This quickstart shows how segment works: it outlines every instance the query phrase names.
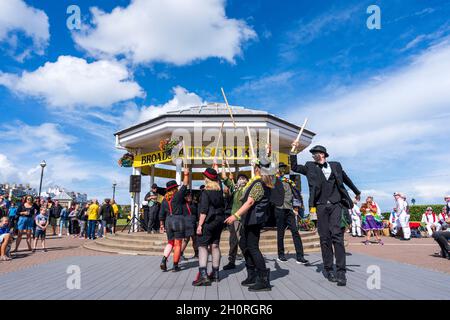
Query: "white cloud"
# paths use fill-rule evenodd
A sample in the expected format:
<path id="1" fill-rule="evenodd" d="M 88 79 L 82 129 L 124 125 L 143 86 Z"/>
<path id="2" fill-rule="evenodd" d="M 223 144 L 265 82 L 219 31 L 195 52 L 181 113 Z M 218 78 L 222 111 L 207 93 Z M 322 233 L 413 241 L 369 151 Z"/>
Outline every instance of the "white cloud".
<path id="1" fill-rule="evenodd" d="M 134 105 L 130 105 L 126 108 L 122 117 L 122 126 L 127 126 L 133 124 L 140 123 L 149 120 L 167 112 L 170 111 L 176 110 L 181 107 L 186 107 L 199 106 L 205 104 L 201 97 L 194 93 L 188 91 L 182 87 L 178 86 L 173 88 L 174 95 L 172 99 L 162 105 L 143 107 L 140 109 Z"/>
<path id="2" fill-rule="evenodd" d="M 165 62 L 180 65 L 211 57 L 218 57 L 234 63 L 234 57 L 242 54 L 241 46 L 245 42 L 256 37 L 256 33 L 242 20 L 230 19 L 225 14 L 225 0 L 167 0 L 163 1 L 151 0 L 133 0 L 126 8 L 117 7 L 110 13 L 106 13 L 97 8 L 91 8 L 94 27 L 88 27 L 82 32 L 73 34 L 75 42 L 93 56 L 124 56 L 136 63 Z"/>
<path id="3" fill-rule="evenodd" d="M 16 41 L 14 33 L 19 32 L 23 32 L 28 37 L 32 39 L 34 47 L 34 51 L 39 54 L 43 54 L 43 50 L 47 46 L 50 35 L 49 32 L 49 28 L 48 17 L 44 11 L 29 6 L 22 0 L 2 0 L 0 3 L 0 42 L 7 42 L 14 47 L 16 46 Z M 24 55 L 28 55 L 27 49 Z"/>
<path id="4" fill-rule="evenodd" d="M 70 56 L 60 56 L 56 62 L 48 62 L 33 72 L 23 72 L 20 76 L 0 72 L 0 84 L 4 85 L 17 94 L 23 94 L 41 99 L 50 107 L 57 108 L 94 107 L 108 107 L 115 103 L 143 96 L 144 94 L 140 86 L 131 79 L 131 75 L 125 66 L 117 62 L 102 60 L 89 63 L 83 59 Z"/>
<path id="5" fill-rule="evenodd" d="M 285 40 L 280 47 L 280 54 L 284 59 L 291 60 L 295 59 L 298 55 L 298 48 L 312 42 L 318 38 L 325 36 L 337 30 L 350 20 L 359 12 L 362 10 L 360 5 L 341 10 L 333 9 L 319 16 L 308 22 L 301 20 L 297 21 L 295 26 L 285 35 Z"/>
<path id="6" fill-rule="evenodd" d="M 309 128 L 317 133 L 313 143 L 326 145 L 332 158 L 340 160 L 348 170 L 351 177 L 358 181 L 357 185 L 362 189 L 378 195 L 386 209 L 391 205 L 393 191 L 402 191 L 424 203 L 429 202 L 441 203 L 443 194 L 450 192 L 448 169 L 450 156 L 450 150 L 446 148 L 450 134 L 450 89 L 450 40 L 444 40 L 438 45 L 434 46 L 414 57 L 408 65 L 386 74 L 377 81 L 369 79 L 365 84 L 348 88 L 344 92 L 326 97 L 321 97 L 301 108 L 301 112 L 287 116 L 300 124 L 306 115 L 309 119 Z M 303 160 L 310 159 L 309 153 L 304 151 L 300 156 Z"/>
<path id="7" fill-rule="evenodd" d="M 296 73 L 289 71 L 268 75 L 257 79 L 253 79 L 246 82 L 233 90 L 233 93 L 241 95 L 241 94 L 252 95 L 259 95 L 266 91 L 274 88 L 278 88 L 285 85 L 293 78 Z"/>
<path id="8" fill-rule="evenodd" d="M 50 152 L 56 150 L 59 152 L 69 151 L 71 144 L 78 140 L 73 136 L 65 134 L 60 130 L 60 126 L 54 123 L 46 123 L 36 126 L 32 126 L 19 122 L 12 124 L 6 124 L 2 126 L 2 140 L 4 145 L 10 143 L 9 153 L 15 153 L 17 149 L 22 154 L 31 153 Z"/>
<path id="9" fill-rule="evenodd" d="M 45 170 L 43 184 L 44 188 L 55 185 L 81 192 L 88 192 L 89 196 L 102 198 L 110 195 L 110 184 L 113 180 L 117 181 L 122 188 L 128 184 L 127 172 L 115 165 L 115 160 L 108 158 L 96 161 L 87 156 L 81 156 L 72 148 L 78 140 L 74 137 L 64 133 L 59 125 L 52 123 L 45 123 L 34 126 L 19 122 L 12 125 L 6 125 L 2 127 L 2 151 L 0 155 L 0 182 L 31 184 L 35 188 L 39 187 L 41 168 L 39 164 L 44 159 L 47 164 Z M 126 192 L 120 196 L 125 200 Z"/>

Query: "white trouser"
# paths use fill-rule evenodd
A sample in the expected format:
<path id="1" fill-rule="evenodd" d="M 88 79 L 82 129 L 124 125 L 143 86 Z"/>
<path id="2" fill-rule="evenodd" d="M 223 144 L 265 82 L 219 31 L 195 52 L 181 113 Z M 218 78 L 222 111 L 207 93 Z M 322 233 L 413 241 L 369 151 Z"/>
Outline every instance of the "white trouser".
<path id="1" fill-rule="evenodd" d="M 361 236 L 361 219 L 360 217 L 356 215 L 352 215 L 352 235 L 354 236 L 356 235 Z"/>
<path id="2" fill-rule="evenodd" d="M 399 226 L 397 225 L 399 224 L 398 219 L 396 220 L 392 223 L 390 223 L 390 230 L 391 232 L 394 236 L 397 235 L 398 229 Z"/>
<path id="3" fill-rule="evenodd" d="M 411 231 L 409 225 L 409 221 L 410 215 L 405 212 L 402 212 L 399 216 L 398 220 L 397 220 L 401 227 L 403 232 L 403 235 L 405 239 L 409 239 L 411 235 Z"/>

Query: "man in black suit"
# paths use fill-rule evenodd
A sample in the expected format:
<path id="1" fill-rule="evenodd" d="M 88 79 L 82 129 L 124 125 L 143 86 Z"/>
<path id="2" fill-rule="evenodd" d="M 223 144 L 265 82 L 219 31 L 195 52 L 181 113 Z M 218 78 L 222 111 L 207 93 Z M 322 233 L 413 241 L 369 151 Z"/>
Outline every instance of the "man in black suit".
<path id="1" fill-rule="evenodd" d="M 353 208 L 353 202 L 343 184 L 347 185 L 355 194 L 358 199 L 361 193 L 352 182 L 343 169 L 339 162 L 327 162 L 328 154 L 325 147 L 317 145 L 310 150 L 313 156 L 314 161 L 309 161 L 304 165 L 297 165 L 297 153 L 290 154 L 291 170 L 300 173 L 307 177 L 309 188 L 309 208 L 316 208 L 318 223 L 318 229 L 324 267 L 324 274 L 327 279 L 332 282 L 337 282 L 338 286 L 346 286 L 346 258 L 344 240 L 345 223 L 349 223 L 351 220 L 348 209 Z M 333 246 L 336 263 L 337 274 L 333 274 Z M 292 145 L 298 150 L 300 145 L 295 141 Z"/>

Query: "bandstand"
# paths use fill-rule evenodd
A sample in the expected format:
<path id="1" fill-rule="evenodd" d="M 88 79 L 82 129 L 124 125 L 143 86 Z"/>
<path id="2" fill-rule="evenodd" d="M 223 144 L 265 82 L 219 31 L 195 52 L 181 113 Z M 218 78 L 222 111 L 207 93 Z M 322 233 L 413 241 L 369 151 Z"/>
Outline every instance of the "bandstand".
<path id="1" fill-rule="evenodd" d="M 300 127 L 276 116 L 264 111 L 234 106 L 228 108 L 226 104 L 212 103 L 206 105 L 184 108 L 168 112 L 157 117 L 122 130 L 115 134 L 117 148 L 125 150 L 133 155 L 132 168 L 132 175 L 148 176 L 150 185 L 156 182 L 161 186 L 169 179 L 174 179 L 180 184 L 182 176 L 182 166 L 187 165 L 191 170 L 191 188 L 196 190 L 202 183 L 203 178 L 201 173 L 206 167 L 211 165 L 215 157 L 220 166 L 224 157 L 229 164 L 227 170 L 234 172 L 245 172 L 250 175 L 250 161 L 265 149 L 265 145 L 270 142 L 273 151 L 271 156 L 275 165 L 279 162 L 289 163 L 288 155 L 292 143 L 297 137 Z M 315 134 L 305 128 L 300 138 L 301 149 L 307 148 Z M 138 215 L 141 197 L 140 193 L 131 193 L 132 215 Z M 161 141 L 184 141 L 168 152 L 161 148 Z M 180 148 L 183 143 L 185 148 Z"/>
<path id="2" fill-rule="evenodd" d="M 251 172 L 250 161 L 266 150 L 267 141 L 272 146 L 271 159 L 275 168 L 279 162 L 289 163 L 289 153 L 292 141 L 298 137 L 300 126 L 263 111 L 234 106 L 228 108 L 226 104 L 213 103 L 206 105 L 177 109 L 115 133 L 116 147 L 129 154 L 127 158 L 127 166 L 132 167 L 132 174 L 149 177 L 142 184 L 141 192 L 145 194 L 154 182 L 163 188 L 169 179 L 175 179 L 180 183 L 184 164 L 191 169 L 192 190 L 196 190 L 203 182 L 202 171 L 216 160 L 220 166 L 224 157 L 230 165 L 224 169 L 233 172 L 246 172 L 249 176 Z M 117 232 L 114 236 L 109 234 L 92 242 L 87 242 L 84 247 L 93 250 L 112 253 L 140 255 L 159 255 L 166 242 L 166 234 L 138 232 Z M 275 231 L 268 228 L 261 235 L 261 251 L 266 254 L 275 254 L 277 250 L 277 240 Z M 318 236 L 314 231 L 300 231 L 305 252 L 316 252 L 320 247 Z M 132 216 L 139 216 L 141 193 L 131 193 Z M 305 149 L 311 142 L 315 134 L 305 128 L 300 138 L 301 149 Z M 291 236 L 286 232 L 285 241 L 285 249 L 287 254 L 295 252 Z M 226 253 L 229 248 L 229 232 L 224 232 L 220 244 L 221 250 Z M 177 142 L 175 147 L 169 152 L 162 146 L 166 140 Z M 138 231 L 138 225 L 135 223 L 131 225 L 130 231 Z M 185 252 L 188 255 L 193 254 L 192 249 L 189 245 Z"/>

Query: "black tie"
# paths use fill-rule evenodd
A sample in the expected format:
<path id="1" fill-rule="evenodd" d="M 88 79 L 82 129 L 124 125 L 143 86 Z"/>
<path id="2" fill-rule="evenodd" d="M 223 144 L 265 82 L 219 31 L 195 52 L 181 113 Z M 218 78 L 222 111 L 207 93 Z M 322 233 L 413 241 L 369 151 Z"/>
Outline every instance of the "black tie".
<path id="1" fill-rule="evenodd" d="M 325 168 L 329 167 L 328 166 L 327 162 L 326 162 L 322 164 L 318 163 L 317 164 L 321 169 Z"/>

